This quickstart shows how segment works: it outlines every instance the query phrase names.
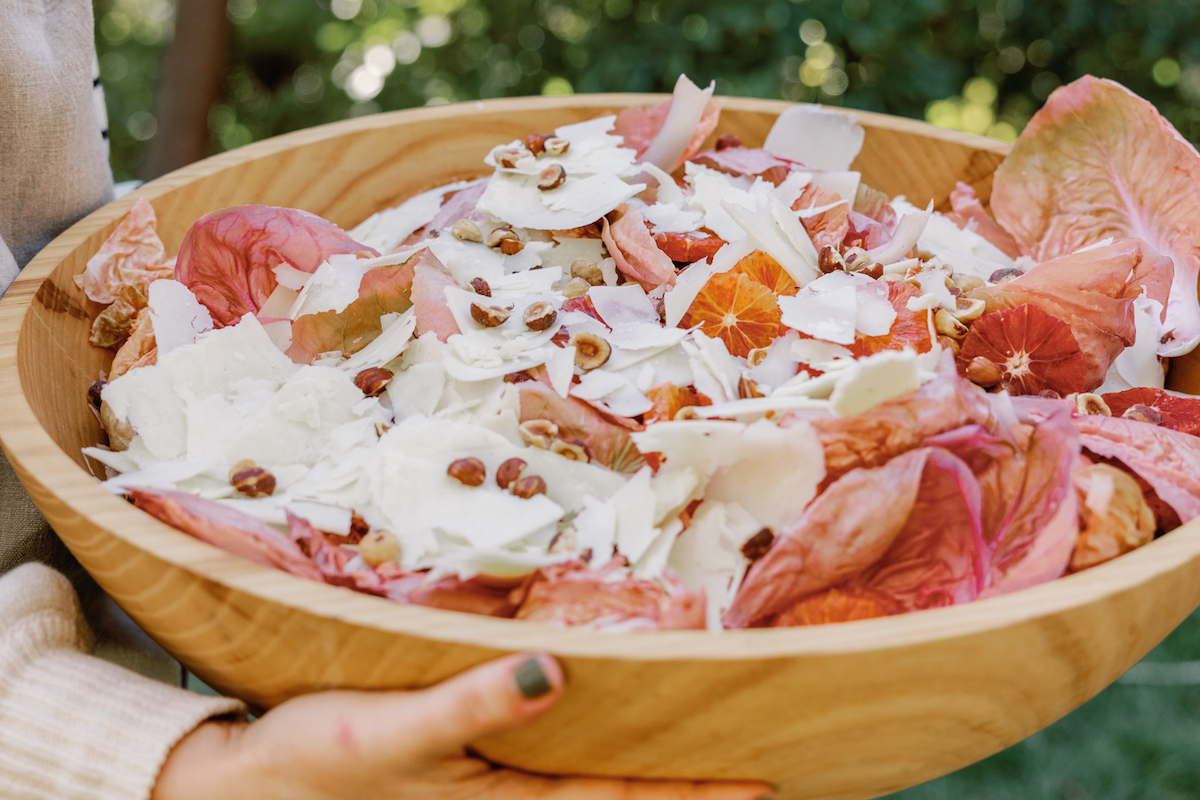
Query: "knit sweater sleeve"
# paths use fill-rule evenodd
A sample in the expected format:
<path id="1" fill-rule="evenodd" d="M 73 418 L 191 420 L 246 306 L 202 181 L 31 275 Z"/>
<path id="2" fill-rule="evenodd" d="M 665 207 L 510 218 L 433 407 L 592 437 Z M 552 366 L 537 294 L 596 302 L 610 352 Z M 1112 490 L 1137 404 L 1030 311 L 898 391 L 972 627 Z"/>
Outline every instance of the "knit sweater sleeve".
<path id="1" fill-rule="evenodd" d="M 244 707 L 236 700 L 199 695 L 162 684 L 84 654 L 90 638 L 69 582 L 57 572 L 38 564 L 27 564 L 0 577 L 0 797 L 22 800 L 139 800 L 148 797 L 163 763 L 174 745 L 201 722 L 215 716 L 244 713 Z"/>

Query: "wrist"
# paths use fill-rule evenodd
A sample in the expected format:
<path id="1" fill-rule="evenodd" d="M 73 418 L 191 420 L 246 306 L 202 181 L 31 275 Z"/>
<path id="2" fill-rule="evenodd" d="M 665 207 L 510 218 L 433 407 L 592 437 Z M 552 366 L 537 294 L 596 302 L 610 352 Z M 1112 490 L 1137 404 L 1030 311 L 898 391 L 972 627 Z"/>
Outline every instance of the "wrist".
<path id="1" fill-rule="evenodd" d="M 218 796 L 224 800 L 237 800 L 243 787 L 237 775 L 237 753 L 240 740 L 248 723 L 242 722 L 208 721 L 200 725 L 182 738 L 168 754 L 151 794 L 150 800 L 209 800 Z"/>

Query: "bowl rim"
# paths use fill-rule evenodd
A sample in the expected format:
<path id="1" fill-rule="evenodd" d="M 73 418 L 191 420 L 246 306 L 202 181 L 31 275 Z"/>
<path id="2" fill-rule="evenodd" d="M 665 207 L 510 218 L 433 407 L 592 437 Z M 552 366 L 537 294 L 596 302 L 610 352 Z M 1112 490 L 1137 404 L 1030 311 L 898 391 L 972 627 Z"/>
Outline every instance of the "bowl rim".
<path id="1" fill-rule="evenodd" d="M 381 631 L 490 648 L 497 651 L 540 650 L 558 655 L 649 661 L 700 660 L 719 661 L 825 655 L 885 650 L 978 635 L 1055 615 L 1133 589 L 1200 558 L 1200 520 L 1189 523 L 1134 552 L 1090 570 L 1002 596 L 886 618 L 798 628 L 710 631 L 608 632 L 489 617 L 404 604 L 311 581 L 237 557 L 168 526 L 102 489 L 96 479 L 62 450 L 38 420 L 24 393 L 19 366 L 20 338 L 28 337 L 27 313 L 40 286 L 59 265 L 87 239 L 123 217 L 138 198 L 153 200 L 192 182 L 267 155 L 356 132 L 480 114 L 517 113 L 548 108 L 615 108 L 661 102 L 667 94 L 599 94 L 476 101 L 389 112 L 322 125 L 278 136 L 205 159 L 156 179 L 95 211 L 59 235 L 28 264 L 0 303 L 0 444 L 32 496 L 56 501 L 111 535 L 173 567 L 289 609 Z M 902 131 L 1003 155 L 1010 145 L 983 137 L 935 127 L 924 122 L 864 111 L 830 108 L 857 116 L 865 126 Z M 795 104 L 783 101 L 718 97 L 726 109 L 776 114 Z"/>

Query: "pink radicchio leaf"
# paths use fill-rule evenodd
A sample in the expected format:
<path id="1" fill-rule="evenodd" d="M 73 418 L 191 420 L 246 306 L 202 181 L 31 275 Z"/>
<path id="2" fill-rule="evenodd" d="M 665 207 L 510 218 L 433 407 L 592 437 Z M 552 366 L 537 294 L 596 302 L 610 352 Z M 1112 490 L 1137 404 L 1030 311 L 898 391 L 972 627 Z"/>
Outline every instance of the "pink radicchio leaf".
<path id="1" fill-rule="evenodd" d="M 810 183 L 802 191 L 799 197 L 792 206 L 792 210 L 800 212 L 802 223 L 812 242 L 815 249 L 819 252 L 826 246 L 837 248 L 843 242 L 850 230 L 849 205 L 833 190 Z M 818 208 L 825 208 L 819 213 L 811 213 Z"/>
<path id="2" fill-rule="evenodd" d="M 123 287 L 133 287 L 143 304 L 134 308 L 135 312 L 143 306 L 149 283 L 161 278 L 172 278 L 173 271 L 167 262 L 164 245 L 157 233 L 157 222 L 154 209 L 145 198 L 138 198 L 128 215 L 122 220 L 96 253 L 88 260 L 85 272 L 75 277 L 75 281 L 89 299 L 97 303 L 112 304 L 121 296 Z"/>
<path id="3" fill-rule="evenodd" d="M 1024 253 L 1045 262 L 1109 238 L 1138 238 L 1174 262 L 1174 275 L 1164 321 L 1169 338 L 1159 346 L 1159 356 L 1178 356 L 1190 351 L 1200 339 L 1200 305 L 1197 301 L 1197 280 L 1200 275 L 1200 154 L 1150 104 L 1113 81 L 1086 76 L 1054 92 L 1028 124 L 995 174 L 991 206 L 999 223 L 1014 236 Z"/>
<path id="4" fill-rule="evenodd" d="M 715 170 L 736 176 L 759 177 L 778 185 L 793 171 L 813 171 L 800 162 L 778 156 L 762 148 L 749 148 L 737 146 L 702 151 L 695 154 L 691 160 L 697 163 Z"/>
<path id="5" fill-rule="evenodd" d="M 853 207 L 854 211 L 863 215 L 879 223 L 884 229 L 889 237 L 898 223 L 898 216 L 890 201 L 888 195 L 860 181 L 857 189 Z"/>
<path id="6" fill-rule="evenodd" d="M 907 451 L 920 447 L 928 437 L 966 425 L 977 424 L 992 429 L 996 423 L 987 395 L 974 385 L 958 376 L 952 357 L 948 351 L 939 364 L 937 377 L 925 383 L 915 393 L 879 404 L 863 415 L 845 418 L 813 419 L 811 423 L 822 443 L 825 452 L 827 473 L 823 486 L 828 486 L 839 477 L 858 467 L 876 467 Z"/>
<path id="7" fill-rule="evenodd" d="M 274 567 L 298 576 L 322 581 L 321 571 L 284 535 L 260 520 L 215 502 L 186 493 L 172 490 L 150 490 L 133 488 L 128 492 L 137 507 L 171 526 L 205 542 L 264 566 Z"/>
<path id="8" fill-rule="evenodd" d="M 848 217 L 848 229 L 843 242 L 847 247 L 856 246 L 869 250 L 881 248 L 891 241 L 891 233 L 884 224 L 864 214 L 852 210 Z"/>
<path id="9" fill-rule="evenodd" d="M 946 215 L 961 229 L 966 229 L 973 221 L 974 231 L 1011 258 L 1015 259 L 1022 254 L 1015 239 L 1006 231 L 1000 227 L 984 207 L 975 192 L 974 187 L 967 183 L 959 181 L 955 190 L 951 192 L 950 199 L 953 212 Z"/>
<path id="10" fill-rule="evenodd" d="M 401 576 L 386 581 L 385 586 L 388 598 L 399 602 L 453 611 L 505 618 L 512 618 L 517 608 L 512 595 L 520 593 L 520 587 L 527 579 L 509 580 L 480 575 L 464 581 L 456 576 L 448 576 L 431 580 L 428 573 L 406 573 Z"/>
<path id="11" fill-rule="evenodd" d="M 458 286 L 457 282 L 446 271 L 443 265 L 428 249 L 420 251 L 419 258 L 413 262 L 414 270 L 411 293 L 411 299 L 415 312 L 417 337 L 432 330 L 443 343 L 451 336 L 461 332 L 446 302 L 445 288 Z"/>
<path id="12" fill-rule="evenodd" d="M 705 603 L 703 591 L 691 592 L 669 573 L 665 577 L 666 586 L 657 581 L 632 579 L 615 561 L 600 569 L 590 569 L 580 560 L 547 566 L 539 570 L 529 584 L 524 600 L 515 618 L 561 626 L 589 625 L 599 627 L 621 623 L 638 622 L 651 629 L 703 629 L 705 625 Z"/>
<path id="13" fill-rule="evenodd" d="M 653 107 L 628 107 L 618 112 L 614 133 L 623 137 L 624 146 L 636 150 L 639 160 L 652 163 L 669 173 L 674 172 L 697 151 L 719 122 L 720 106 L 711 100 L 712 87 L 702 91 L 685 76 L 679 75 L 672 99 Z"/>
<path id="14" fill-rule="evenodd" d="M 768 553 L 752 565 L 723 622 L 726 627 L 743 628 L 773 617 L 803 597 L 838 584 L 870 567 L 883 557 L 905 525 L 917 499 L 929 452 L 923 448 L 900 455 L 880 467 L 855 469 L 847 472 L 814 500 L 797 521 L 780 531 Z"/>
<path id="15" fill-rule="evenodd" d="M 257 314 L 278 284 L 272 268 L 285 263 L 303 272 L 312 273 L 333 254 L 379 255 L 375 250 L 353 240 L 339 227 L 313 214 L 301 210 L 257 205 L 245 205 L 221 210 L 204 216 L 191 227 L 181 243 L 174 278 L 190 288 L 200 302 L 208 308 L 217 328 L 234 324 L 246 313 Z"/>
<path id="16" fill-rule="evenodd" d="M 632 427 L 615 424 L 595 409 L 573 396 L 563 398 L 540 381 L 527 381 L 517 384 L 520 395 L 520 421 L 545 420 L 555 423 L 559 430 L 559 437 L 565 441 L 579 443 L 594 461 L 617 472 L 633 474 L 646 464 L 630 436 Z"/>
<path id="17" fill-rule="evenodd" d="M 382 577 L 372 569 L 346 571 L 346 567 L 356 554 L 331 541 L 308 521 L 285 510 L 290 537 L 307 553 L 326 583 L 364 593 L 382 597 L 387 595 Z"/>
<path id="18" fill-rule="evenodd" d="M 648 292 L 664 285 L 673 286 L 676 280 L 676 272 L 674 262 L 660 250 L 645 224 L 643 217 L 638 211 L 627 205 L 621 205 L 616 211 L 622 216 L 610 225 L 607 217 L 603 223 L 602 239 L 616 263 L 617 267 L 626 277 L 637 282 Z"/>
<path id="19" fill-rule="evenodd" d="M 460 220 L 473 218 L 475 214 L 475 206 L 486 189 L 489 179 L 481 178 L 470 182 L 461 189 L 447 195 L 437 215 L 423 228 L 416 232 L 397 248 L 397 251 L 426 239 L 431 231 L 439 231 L 450 228 Z"/>
<path id="20" fill-rule="evenodd" d="M 299 316 L 291 325 L 292 338 L 286 354 L 297 364 L 310 364 L 322 353 L 340 351 L 346 356 L 353 355 L 375 340 L 382 332 L 382 317 L 387 314 L 404 312 L 412 305 L 410 294 L 414 280 L 415 266 L 419 259 L 414 257 L 402 264 L 375 267 L 364 274 L 359 287 L 359 297 L 339 313 L 332 310 Z"/>
<path id="21" fill-rule="evenodd" d="M 1118 417 L 1082 415 L 1073 420 L 1081 433 L 1084 448 L 1099 456 L 1118 460 L 1147 482 L 1157 495 L 1177 513 L 1181 522 L 1186 522 L 1200 515 L 1200 438 L 1149 423 Z"/>
<path id="22" fill-rule="evenodd" d="M 1033 304 L 1069 325 L 1088 365 L 1087 391 L 1102 385 L 1112 363 L 1123 350 L 1134 343 L 1136 336 L 1135 301 L 1144 291 L 1149 298 L 1164 303 L 1172 281 L 1173 267 L 1170 259 L 1161 256 L 1139 239 L 1127 239 L 1097 248 L 1062 256 L 1038 265 L 1011 282 L 975 290 L 970 296 L 985 300 L 988 312 L 1013 308 L 1023 304 Z"/>

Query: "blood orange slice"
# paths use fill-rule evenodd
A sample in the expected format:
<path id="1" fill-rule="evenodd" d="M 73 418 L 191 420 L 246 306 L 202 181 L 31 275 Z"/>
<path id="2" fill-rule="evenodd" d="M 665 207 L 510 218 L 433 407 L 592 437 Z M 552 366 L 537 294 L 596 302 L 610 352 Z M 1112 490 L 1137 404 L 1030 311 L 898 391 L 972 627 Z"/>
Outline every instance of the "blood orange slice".
<path id="1" fill-rule="evenodd" d="M 871 337 L 856 333 L 855 341 L 850 347 L 855 358 L 861 358 L 885 350 L 902 350 L 910 348 L 919 353 L 928 352 L 932 346 L 928 324 L 928 312 L 924 310 L 914 312 L 908 309 L 909 300 L 918 297 L 922 294 L 920 288 L 906 282 L 897 281 L 888 283 L 888 300 L 896 311 L 897 317 L 887 335 Z"/>
<path id="2" fill-rule="evenodd" d="M 1200 398 L 1177 397 L 1157 388 L 1139 387 L 1115 393 L 1106 394 L 1102 396 L 1113 416 L 1123 416 L 1133 405 L 1143 405 L 1155 409 L 1161 418 L 1159 424 L 1170 429 L 1194 435 L 1200 436 Z"/>
<path id="3" fill-rule="evenodd" d="M 958 358 L 961 372 L 974 358 L 983 357 L 999 366 L 1002 374 L 1002 385 L 1015 394 L 1037 394 L 1048 389 L 1063 395 L 1086 390 L 1088 369 L 1086 360 L 1069 326 L 1064 322 L 1031 304 L 1024 304 L 1007 310 L 988 313 L 977 319 L 964 339 Z"/>
<path id="4" fill-rule="evenodd" d="M 771 256 L 757 249 L 743 258 L 733 267 L 732 272 L 743 274 L 768 288 L 777 296 L 791 296 L 796 294 L 800 289 L 787 271 Z"/>
<path id="5" fill-rule="evenodd" d="M 694 386 L 679 386 L 668 382 L 654 386 L 646 392 L 646 396 L 653 404 L 652 409 L 645 414 L 644 419 L 645 425 L 653 422 L 673 420 L 678 412 L 684 407 L 711 405 L 711 399 L 696 390 Z"/>
<path id="6" fill-rule="evenodd" d="M 699 326 L 705 335 L 722 340 L 732 355 L 745 357 L 754 349 L 768 346 L 779 334 L 781 313 L 772 290 L 743 274 L 729 271 L 712 276 L 698 294 L 681 322 L 681 327 Z"/>
<path id="7" fill-rule="evenodd" d="M 787 627 L 825 624 L 881 617 L 899 613 L 903 610 L 887 594 L 865 587 L 835 587 L 805 597 L 775 617 L 771 625 L 778 627 Z"/>
<path id="8" fill-rule="evenodd" d="M 686 263 L 690 264 L 702 260 L 708 260 L 727 243 L 711 233 L 707 236 L 702 236 L 695 232 L 687 233 L 676 233 L 656 233 L 653 237 L 658 248 L 674 262 Z"/>

